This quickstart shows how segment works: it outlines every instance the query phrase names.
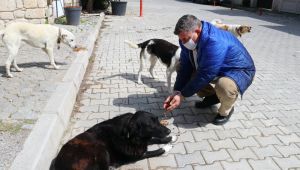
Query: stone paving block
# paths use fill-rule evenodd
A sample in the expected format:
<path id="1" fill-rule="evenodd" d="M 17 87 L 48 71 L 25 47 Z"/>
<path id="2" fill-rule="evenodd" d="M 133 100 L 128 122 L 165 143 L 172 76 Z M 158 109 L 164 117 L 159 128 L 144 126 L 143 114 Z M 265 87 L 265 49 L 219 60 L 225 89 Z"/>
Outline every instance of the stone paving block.
<path id="1" fill-rule="evenodd" d="M 259 147 L 259 145 L 253 137 L 250 137 L 246 138 L 242 138 L 244 139 L 236 138 L 232 138 L 233 142 L 235 143 L 238 148 L 238 149 L 242 149 L 246 147 L 249 147 L 254 146 Z"/>
<path id="2" fill-rule="evenodd" d="M 263 124 L 267 127 L 271 126 L 282 125 L 280 126 L 284 125 L 276 118 L 271 118 L 273 119 L 265 119 L 267 120 L 263 119 L 260 119 Z"/>
<path id="3" fill-rule="evenodd" d="M 221 165 L 222 164 L 224 169 L 227 170 L 242 170 L 240 169 L 246 170 L 250 170 L 252 169 L 249 164 L 244 158 L 243 160 L 242 160 L 238 162 L 231 162 L 221 161 Z"/>
<path id="4" fill-rule="evenodd" d="M 83 106 L 79 108 L 79 112 L 84 112 L 82 113 L 87 112 L 98 112 L 99 110 L 99 106 L 97 105 L 93 105 L 91 106 Z"/>
<path id="5" fill-rule="evenodd" d="M 179 143 L 182 142 L 194 142 L 195 141 L 191 131 L 187 131 L 186 133 L 183 133 L 179 135 L 177 141 L 175 141 Z"/>
<path id="6" fill-rule="evenodd" d="M 204 160 L 200 152 L 201 151 L 196 151 L 196 152 L 189 154 L 175 154 L 175 157 L 177 161 L 178 166 L 180 167 L 184 167 L 189 164 L 205 164 Z"/>
<path id="7" fill-rule="evenodd" d="M 164 168 L 159 168 L 156 170 L 193 170 L 193 169 L 192 165 L 186 165 L 186 166 L 182 168 L 176 167 L 178 168 L 168 168 L 170 167 Z"/>
<path id="8" fill-rule="evenodd" d="M 300 163 L 299 158 L 298 160 L 296 156 L 291 156 L 287 158 L 280 158 L 274 157 L 273 159 L 276 163 L 281 169 L 299 168 L 300 167 Z"/>
<path id="9" fill-rule="evenodd" d="M 80 113 L 76 113 L 78 114 L 74 115 L 74 118 L 83 120 L 87 120 L 89 115 L 92 114 L 88 112 L 82 113 L 78 112 Z"/>
<path id="10" fill-rule="evenodd" d="M 248 119 L 245 115 L 244 113 L 234 111 L 237 112 L 231 116 L 230 120 L 248 120 Z"/>
<path id="11" fill-rule="evenodd" d="M 172 115 L 176 116 L 180 115 L 189 116 L 197 116 L 201 117 L 201 114 L 194 115 L 194 114 L 190 108 L 180 108 L 172 111 Z M 158 103 L 162 103 L 160 102 L 165 100 L 165 99 L 162 100 Z"/>
<path id="12" fill-rule="evenodd" d="M 81 128 L 76 128 L 72 129 L 71 136 L 70 134 L 70 139 L 74 137 L 83 132 L 84 132 L 84 127 L 79 127 Z"/>
<path id="13" fill-rule="evenodd" d="M 195 131 L 200 131 L 200 132 L 204 130 L 196 123 L 190 123 L 188 124 L 177 124 L 179 132 L 182 133 L 186 133 L 184 132 L 192 130 Z"/>
<path id="14" fill-rule="evenodd" d="M 149 169 L 148 163 L 147 159 L 142 159 L 144 160 L 141 160 L 131 164 L 121 166 L 121 167 L 117 169 L 119 170 L 145 170 Z"/>
<path id="15" fill-rule="evenodd" d="M 286 135 L 282 135 L 278 134 L 277 136 L 280 140 L 281 141 L 285 144 L 287 145 L 291 143 L 293 143 L 300 142 L 300 137 L 297 135 L 293 133 L 294 134 Z"/>
<path id="16" fill-rule="evenodd" d="M 212 147 L 211 146 L 208 142 L 207 140 L 203 140 L 199 142 L 184 142 L 184 145 L 187 151 L 187 153 L 192 153 L 196 151 L 212 151 Z"/>
<path id="17" fill-rule="evenodd" d="M 125 87 L 119 88 L 110 87 L 109 89 L 109 93 L 127 93 L 128 91 L 129 90 Z"/>
<path id="18" fill-rule="evenodd" d="M 252 120 L 240 120 L 242 124 L 243 124 L 245 128 L 258 127 L 265 127 L 265 125 L 259 120 L 261 119 L 256 119 Z"/>
<path id="19" fill-rule="evenodd" d="M 268 136 L 276 134 L 283 134 L 283 132 L 276 126 L 272 126 L 268 127 L 258 127 L 259 131 L 261 132 L 261 136 Z"/>
<path id="20" fill-rule="evenodd" d="M 253 127 L 252 128 L 248 128 L 246 129 L 242 128 L 238 128 L 236 129 L 241 136 L 242 138 L 246 138 L 250 136 L 260 136 L 261 134 L 261 132 L 257 129 L 259 128 Z"/>
<path id="21" fill-rule="evenodd" d="M 174 154 L 172 153 L 177 154 L 186 154 L 187 153 L 183 143 L 176 143 L 172 144 L 173 146 L 173 148 L 167 153 L 170 154 Z"/>
<path id="22" fill-rule="evenodd" d="M 97 123 L 97 120 L 93 119 L 91 120 L 78 120 L 74 123 L 73 127 L 76 128 L 80 128 L 85 127 L 83 128 L 87 127 L 87 128 L 91 127 Z"/>
<path id="23" fill-rule="evenodd" d="M 254 105 L 263 105 L 269 103 L 264 99 L 252 99 L 250 102 Z"/>
<path id="24" fill-rule="evenodd" d="M 300 109 L 298 103 L 296 104 L 288 104 L 284 105 L 285 110 L 299 110 Z"/>
<path id="25" fill-rule="evenodd" d="M 223 125 L 224 129 L 228 129 L 243 128 L 244 127 L 239 120 L 232 120 Z"/>
<path id="26" fill-rule="evenodd" d="M 202 131 L 215 130 L 217 129 L 222 130 L 225 128 L 222 126 L 215 125 L 210 123 L 206 124 L 208 123 L 198 123 L 200 127 L 204 127 L 202 129 Z"/>
<path id="27" fill-rule="evenodd" d="M 208 139 L 213 139 L 217 140 L 218 139 L 216 134 L 213 130 L 209 130 L 209 131 L 202 132 L 196 131 L 192 131 L 194 137 L 196 141 L 200 141 Z"/>
<path id="28" fill-rule="evenodd" d="M 256 112 L 260 111 L 265 112 L 263 111 L 268 111 L 268 108 L 264 105 L 260 105 L 253 107 L 249 107 L 250 111 L 252 112 Z"/>
<path id="29" fill-rule="evenodd" d="M 214 150 L 227 149 L 231 148 L 229 149 L 236 149 L 236 147 L 232 140 L 229 138 L 222 140 L 208 140 L 211 145 L 213 149 Z"/>
<path id="30" fill-rule="evenodd" d="M 105 93 L 110 93 L 110 92 L 109 88 L 105 88 L 107 89 L 92 89 L 92 93 L 94 94 Z"/>
<path id="31" fill-rule="evenodd" d="M 89 104 L 91 100 L 92 99 L 83 99 L 85 100 L 81 100 L 80 103 L 81 104 L 84 106 L 90 105 Z"/>
<path id="32" fill-rule="evenodd" d="M 245 148 L 240 150 L 232 149 L 227 149 L 227 150 L 231 156 L 234 161 L 240 161 L 240 159 L 257 159 L 256 155 L 252 152 L 250 148 Z"/>
<path id="33" fill-rule="evenodd" d="M 274 135 L 270 135 L 272 136 L 261 137 L 263 136 L 256 136 L 255 138 L 261 146 L 264 146 L 273 145 L 271 144 L 275 145 L 275 144 L 279 145 L 283 145 L 283 143 Z"/>
<path id="34" fill-rule="evenodd" d="M 100 99 L 104 99 L 117 98 L 119 97 L 119 94 L 117 93 L 111 93 L 113 94 L 105 93 L 101 93 L 100 98 Z M 100 94 L 96 94 L 94 95 L 98 95 Z"/>
<path id="35" fill-rule="evenodd" d="M 184 117 L 187 123 L 203 122 L 206 122 L 206 118 L 205 115 L 197 114 L 199 115 L 184 115 Z"/>
<path id="36" fill-rule="evenodd" d="M 203 156 L 205 161 L 207 164 L 211 164 L 215 162 L 216 161 L 223 161 L 221 160 L 228 161 L 232 161 L 231 157 L 230 156 L 226 150 L 224 149 L 222 149 L 218 151 L 211 151 L 213 152 L 207 151 L 201 151 L 202 155 Z"/>
<path id="37" fill-rule="evenodd" d="M 117 106 L 112 106 L 98 105 L 99 107 L 99 112 L 112 112 L 113 111 L 118 112 L 119 111 L 119 107 Z"/>
<path id="38" fill-rule="evenodd" d="M 299 121 L 299 118 L 295 117 L 291 118 L 284 117 L 279 118 L 277 119 L 280 120 L 284 125 L 281 126 L 287 125 L 286 126 L 295 124 L 299 123 L 300 119 Z"/>
<path id="39" fill-rule="evenodd" d="M 133 104 L 140 103 L 147 104 L 148 102 L 147 98 L 129 98 L 129 104 Z"/>
<path id="40" fill-rule="evenodd" d="M 300 154 L 300 148 L 295 144 L 291 144 L 286 146 L 274 145 L 274 147 L 285 157 L 289 157 L 291 155 L 295 155 Z"/>
<path id="41" fill-rule="evenodd" d="M 274 161 L 270 158 L 266 158 L 265 160 L 248 160 L 249 163 L 253 169 L 262 170 L 280 170 L 280 169 Z"/>
<path id="42" fill-rule="evenodd" d="M 300 132 L 300 129 L 297 125 L 293 124 L 294 125 L 282 126 L 278 126 L 278 127 L 283 133 L 288 134 Z"/>
<path id="43" fill-rule="evenodd" d="M 210 165 L 196 165 L 194 166 L 194 170 L 223 170 L 223 168 L 220 162 L 216 162 Z"/>
<path id="44" fill-rule="evenodd" d="M 90 105 L 109 105 L 109 99 L 101 99 L 103 100 L 96 99 L 92 99 L 91 98 Z"/>
<path id="45" fill-rule="evenodd" d="M 243 105 L 239 105 L 238 107 L 235 107 L 235 113 L 249 112 L 250 112 L 249 108 L 247 106 Z M 231 115 L 233 116 L 236 114 Z"/>
<path id="46" fill-rule="evenodd" d="M 177 117 L 172 117 L 169 119 L 169 123 L 176 124 L 186 124 L 187 123 L 184 118 L 183 116 L 175 116 Z M 160 111 L 161 114 L 163 111 Z"/>
<path id="47" fill-rule="evenodd" d="M 252 151 L 257 155 L 259 159 L 265 159 L 267 157 L 274 157 L 274 156 L 278 157 L 282 157 L 282 155 L 278 152 L 279 151 L 275 149 L 273 145 L 269 145 L 265 147 L 251 147 Z"/>
<path id="48" fill-rule="evenodd" d="M 95 119 L 100 119 L 107 120 L 109 117 L 109 112 L 100 112 L 102 113 L 98 112 L 100 113 L 89 113 L 88 117 L 86 118 L 90 120 Z"/>
<path id="49" fill-rule="evenodd" d="M 249 112 L 251 113 L 245 112 L 244 113 L 244 114 L 247 118 L 248 120 L 259 119 L 267 119 L 265 115 L 261 112 L 257 112 L 253 113 Z"/>
<path id="50" fill-rule="evenodd" d="M 175 159 L 174 154 L 170 154 L 166 156 L 155 157 L 151 158 L 148 159 L 149 163 L 151 169 L 155 169 L 161 167 L 177 167 L 177 164 Z"/>
<path id="51" fill-rule="evenodd" d="M 288 118 L 293 118 L 291 117 L 295 118 L 298 118 L 299 121 L 300 115 L 299 116 L 300 110 L 299 109 L 297 110 L 290 110 L 280 111 L 282 115 L 283 115 Z M 296 102 L 298 101 L 296 100 L 295 100 Z"/>
<path id="52" fill-rule="evenodd" d="M 220 139 L 232 138 L 236 137 L 234 138 L 239 138 L 241 137 L 237 131 L 236 129 L 228 129 L 224 130 L 215 130 L 215 131 L 217 135 Z"/>
<path id="53" fill-rule="evenodd" d="M 266 117 L 270 119 L 271 118 L 277 118 L 286 117 L 286 115 L 281 112 L 277 110 L 275 111 L 265 112 L 263 113 Z"/>

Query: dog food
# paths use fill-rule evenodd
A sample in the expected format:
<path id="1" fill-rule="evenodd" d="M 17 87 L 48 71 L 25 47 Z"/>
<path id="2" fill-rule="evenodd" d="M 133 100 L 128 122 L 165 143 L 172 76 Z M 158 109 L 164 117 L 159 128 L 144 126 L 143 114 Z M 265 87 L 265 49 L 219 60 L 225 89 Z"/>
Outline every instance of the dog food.
<path id="1" fill-rule="evenodd" d="M 73 49 L 74 52 L 78 52 L 82 50 L 88 50 L 84 47 L 78 47 Z"/>
<path id="2" fill-rule="evenodd" d="M 168 120 L 162 119 L 161 121 L 160 119 L 160 124 L 164 126 L 167 126 L 169 124 Z"/>

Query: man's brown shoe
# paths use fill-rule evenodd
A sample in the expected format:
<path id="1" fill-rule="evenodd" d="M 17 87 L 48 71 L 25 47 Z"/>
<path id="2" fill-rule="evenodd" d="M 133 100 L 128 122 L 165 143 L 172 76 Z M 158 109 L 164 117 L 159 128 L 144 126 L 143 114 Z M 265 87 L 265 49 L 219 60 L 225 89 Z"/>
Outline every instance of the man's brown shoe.
<path id="1" fill-rule="evenodd" d="M 196 102 L 195 105 L 196 108 L 204 108 L 220 103 L 220 102 L 216 94 L 210 96 L 208 96 L 203 99 L 204 100 L 200 102 Z"/>

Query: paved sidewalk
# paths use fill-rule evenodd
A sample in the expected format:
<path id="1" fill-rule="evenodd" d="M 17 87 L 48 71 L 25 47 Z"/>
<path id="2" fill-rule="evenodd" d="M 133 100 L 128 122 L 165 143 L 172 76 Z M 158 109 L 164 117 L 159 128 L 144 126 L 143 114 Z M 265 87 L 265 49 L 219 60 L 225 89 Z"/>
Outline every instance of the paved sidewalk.
<path id="1" fill-rule="evenodd" d="M 63 44 L 60 50 L 54 49 L 55 60 L 60 69 L 58 70 L 53 69 L 50 65 L 48 56 L 40 49 L 32 47 L 24 43 L 19 50 L 17 58 L 19 67 L 24 68 L 23 72 L 16 72 L 12 71 L 14 78 L 7 78 L 5 75 L 5 62 L 8 56 L 7 50 L 4 46 L 2 40 L 0 40 L 0 64 L 1 62 L 0 71 L 0 156 L 0 169 L 8 169 L 16 156 L 24 148 L 23 144 L 28 137 L 36 123 L 37 120 L 42 114 L 49 99 L 55 91 L 68 71 L 73 61 L 77 58 L 75 53 L 68 46 Z M 86 40 L 86 38 L 94 28 L 100 17 L 98 16 L 94 16 L 82 15 L 81 20 L 81 25 L 77 26 L 59 25 L 57 26 L 67 28 L 76 35 L 78 44 L 82 45 Z M 46 138 L 46 136 L 39 136 L 42 138 Z"/>
<path id="2" fill-rule="evenodd" d="M 146 69 L 142 77 L 144 85 L 137 84 L 137 73 L 139 66 L 139 50 L 131 49 L 123 41 L 127 39 L 136 42 L 141 42 L 150 38 L 162 38 L 178 44 L 177 36 L 173 35 L 173 30 L 178 18 L 185 14 L 189 13 L 209 21 L 216 18 L 223 19 L 225 23 L 248 24 L 253 27 L 253 31 L 243 36 L 241 40 L 252 55 L 257 68 L 257 73 L 254 83 L 244 95 L 242 100 L 238 101 L 230 122 L 222 126 L 214 126 L 209 122 L 214 118 L 217 107 L 202 110 L 191 107 L 196 97 L 189 98 L 180 108 L 174 111 L 169 116 L 170 127 L 174 134 L 180 134 L 179 138 L 174 147 L 169 153 L 162 156 L 140 161 L 134 164 L 121 167 L 120 169 L 182 169 L 186 170 L 215 169 L 279 169 L 300 168 L 300 105 L 299 101 L 300 89 L 300 26 L 299 17 L 266 13 L 262 16 L 247 11 L 233 10 L 226 8 L 200 5 L 178 0 L 144 0 L 144 18 L 138 18 L 139 1 L 135 0 L 129 1 L 126 17 L 106 16 L 99 40 L 96 45 L 95 58 L 90 68 L 90 73 L 85 77 L 69 128 L 65 135 L 62 143 L 95 124 L 112 117 L 129 111 L 144 110 L 160 115 L 163 111 L 162 103 L 167 95 L 165 68 L 159 63 L 155 68 L 156 79 L 152 79 Z M 158 148 L 155 144 L 150 149 Z M 174 83 L 175 73 L 172 78 Z"/>

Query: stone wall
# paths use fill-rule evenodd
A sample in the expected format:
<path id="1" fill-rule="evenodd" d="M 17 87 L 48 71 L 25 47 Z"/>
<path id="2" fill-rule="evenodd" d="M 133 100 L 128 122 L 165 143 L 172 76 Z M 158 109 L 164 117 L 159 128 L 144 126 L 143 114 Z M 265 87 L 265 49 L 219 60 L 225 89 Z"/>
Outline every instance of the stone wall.
<path id="1" fill-rule="evenodd" d="M 34 23 L 45 23 L 47 22 L 47 18 L 51 18 L 52 14 L 52 6 L 47 4 L 51 2 L 51 0 L 1 0 L 0 11 L 0 29 L 2 29 L 8 23 L 12 21 L 28 21 Z"/>

